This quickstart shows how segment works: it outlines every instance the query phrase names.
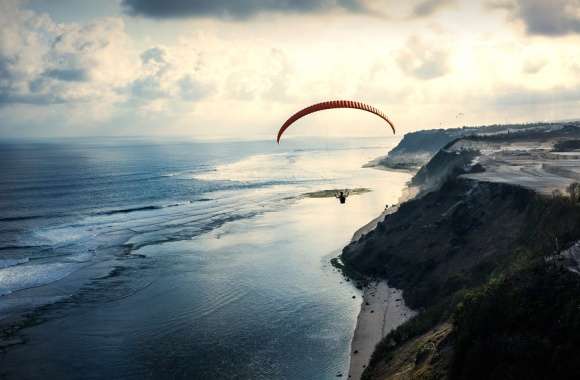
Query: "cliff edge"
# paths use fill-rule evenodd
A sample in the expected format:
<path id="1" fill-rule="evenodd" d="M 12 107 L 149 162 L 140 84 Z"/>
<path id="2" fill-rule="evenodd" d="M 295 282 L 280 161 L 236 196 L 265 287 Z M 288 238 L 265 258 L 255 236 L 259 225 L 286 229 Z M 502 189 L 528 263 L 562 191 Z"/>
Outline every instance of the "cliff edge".
<path id="1" fill-rule="evenodd" d="M 524 378 L 528 379 L 575 378 L 580 377 L 580 366 L 576 359 L 580 353 L 580 281 L 572 255 L 560 254 L 580 240 L 580 198 L 573 185 L 580 182 L 580 124 L 569 123 L 562 125 L 546 124 L 518 130 L 496 128 L 498 133 L 472 134 L 449 141 L 419 170 L 410 184 L 420 190 L 416 197 L 400 205 L 398 211 L 385 217 L 374 230 L 345 247 L 341 257 L 346 267 L 368 276 L 388 279 L 389 285 L 403 290 L 406 304 L 421 313 L 384 338 L 377 347 L 363 379 L 481 379 Z"/>

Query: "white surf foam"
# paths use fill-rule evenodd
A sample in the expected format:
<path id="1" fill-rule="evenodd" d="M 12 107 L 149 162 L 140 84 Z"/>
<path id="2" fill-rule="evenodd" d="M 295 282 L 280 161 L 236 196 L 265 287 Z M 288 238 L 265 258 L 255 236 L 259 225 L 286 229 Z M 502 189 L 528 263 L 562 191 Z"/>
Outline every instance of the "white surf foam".
<path id="1" fill-rule="evenodd" d="M 22 265 L 5 268 L 0 270 L 0 295 L 6 295 L 16 291 L 48 284 L 59 280 L 69 275 L 80 268 L 83 264 L 75 263 L 47 263 L 45 264 Z"/>
<path id="2" fill-rule="evenodd" d="M 0 269 L 6 268 L 22 264 L 29 262 L 29 258 L 24 258 L 22 259 L 0 259 Z"/>

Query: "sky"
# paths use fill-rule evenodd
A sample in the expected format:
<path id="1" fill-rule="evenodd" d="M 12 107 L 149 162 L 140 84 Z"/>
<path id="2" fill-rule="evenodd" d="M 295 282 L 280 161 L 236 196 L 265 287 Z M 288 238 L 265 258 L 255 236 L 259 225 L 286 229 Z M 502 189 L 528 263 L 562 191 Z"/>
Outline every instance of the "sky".
<path id="1" fill-rule="evenodd" d="M 0 0 L 0 137 L 153 136 L 174 136 L 198 139 L 240 139 L 273 138 L 281 124 L 294 112 L 312 103 L 336 99 L 352 99 L 378 107 L 394 121 L 400 134 L 421 129 L 573 119 L 580 118 L 580 0 L 275 0 Z M 348 136 L 389 136 L 383 120 L 361 111 L 339 110 L 317 113 L 298 122 L 287 135 Z"/>

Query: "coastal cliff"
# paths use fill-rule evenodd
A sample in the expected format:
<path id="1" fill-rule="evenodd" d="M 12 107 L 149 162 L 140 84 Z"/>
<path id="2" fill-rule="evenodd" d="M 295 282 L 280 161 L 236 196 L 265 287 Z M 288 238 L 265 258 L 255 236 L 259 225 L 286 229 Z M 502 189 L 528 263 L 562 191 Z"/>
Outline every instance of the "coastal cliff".
<path id="1" fill-rule="evenodd" d="M 566 189 L 580 180 L 580 161 L 575 154 L 580 136 L 580 126 L 573 123 L 565 125 L 545 124 L 497 133 L 481 128 L 479 133 L 448 141 L 417 173 L 409 185 L 419 188 L 418 196 L 400 205 L 397 212 L 387 215 L 374 230 L 344 248 L 341 257 L 347 269 L 374 278 L 386 279 L 390 286 L 403 290 L 405 303 L 420 313 L 386 336 L 377 346 L 363 379 L 424 379 L 579 378 L 580 366 L 576 359 L 580 353 L 580 278 L 574 256 L 559 254 L 580 240 L 580 207 L 575 194 L 565 195 Z"/>
<path id="2" fill-rule="evenodd" d="M 368 163 L 366 167 L 384 167 L 390 169 L 410 171 L 415 171 L 419 169 L 430 161 L 434 155 L 447 145 L 455 140 L 472 136 L 492 136 L 496 135 L 503 136 L 509 133 L 552 130 L 561 126 L 561 123 L 534 123 L 528 124 L 493 125 L 489 126 L 423 130 L 407 133 L 396 147 L 389 152 L 387 156 L 378 158 Z"/>

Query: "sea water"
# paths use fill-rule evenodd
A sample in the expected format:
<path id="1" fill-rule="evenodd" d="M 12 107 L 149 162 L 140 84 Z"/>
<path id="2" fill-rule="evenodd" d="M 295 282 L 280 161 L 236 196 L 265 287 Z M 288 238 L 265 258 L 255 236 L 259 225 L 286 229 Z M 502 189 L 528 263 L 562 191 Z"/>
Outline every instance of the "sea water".
<path id="1" fill-rule="evenodd" d="M 329 264 L 359 227 L 380 214 L 386 204 L 396 203 L 409 175 L 361 167 L 367 162 L 388 152 L 397 139 L 287 140 L 280 147 L 270 141 L 216 142 L 158 141 L 132 138 L 53 141 L 3 142 L 0 148 L 0 318 L 12 317 L 42 306 L 41 322 L 22 331 L 26 344 L 11 347 L 0 360 L 0 373 L 10 378 L 106 378 L 325 379 L 347 372 L 350 341 L 360 306 L 360 292 Z M 373 191 L 349 197 L 345 206 L 333 199 L 303 197 L 311 191 L 365 187 Z"/>

